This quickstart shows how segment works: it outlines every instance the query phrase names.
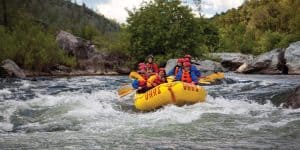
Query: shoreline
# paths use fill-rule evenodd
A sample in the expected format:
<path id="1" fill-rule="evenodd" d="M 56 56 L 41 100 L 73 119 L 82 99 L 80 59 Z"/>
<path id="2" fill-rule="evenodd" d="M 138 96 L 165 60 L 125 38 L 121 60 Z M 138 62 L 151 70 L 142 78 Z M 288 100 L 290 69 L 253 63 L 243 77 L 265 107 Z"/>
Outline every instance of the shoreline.
<path id="1" fill-rule="evenodd" d="M 68 73 L 66 72 L 53 72 L 49 73 L 45 72 L 35 72 L 24 70 L 26 77 L 32 78 L 37 77 L 68 77 L 85 76 L 124 76 L 129 74 L 123 74 L 115 72 L 108 72 L 102 73 L 104 72 L 98 72 L 94 73 L 86 71 L 72 71 Z"/>

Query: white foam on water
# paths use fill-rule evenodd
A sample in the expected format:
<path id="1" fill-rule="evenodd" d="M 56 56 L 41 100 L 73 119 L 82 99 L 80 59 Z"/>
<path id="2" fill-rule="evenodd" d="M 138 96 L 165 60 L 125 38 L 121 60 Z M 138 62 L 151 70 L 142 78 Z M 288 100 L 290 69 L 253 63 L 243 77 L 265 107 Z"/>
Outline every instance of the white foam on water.
<path id="1" fill-rule="evenodd" d="M 11 91 L 9 89 L 5 88 L 6 89 L 1 89 L 0 91 L 0 95 L 6 95 L 11 94 Z"/>
<path id="2" fill-rule="evenodd" d="M 272 113 L 281 109 L 272 105 L 270 102 L 263 105 L 244 99 L 231 99 L 231 100 L 221 97 L 214 98 L 208 95 L 206 102 L 187 106 L 179 107 L 172 105 L 166 106 L 153 112 L 143 113 L 129 113 L 116 109 L 116 102 L 112 102 L 118 100 L 118 96 L 115 91 L 103 90 L 91 93 L 71 92 L 62 92 L 56 95 L 40 95 L 32 100 L 24 101 L 5 101 L 2 106 L 8 108 L 1 108 L 1 109 L 6 121 L 0 125 L 1 130 L 11 130 L 12 126 L 9 121 L 9 117 L 16 111 L 19 109 L 25 109 L 48 108 L 54 111 L 58 111 L 58 113 L 54 115 L 50 114 L 47 119 L 41 120 L 45 123 L 52 123 L 60 120 L 69 119 L 74 119 L 79 121 L 84 130 L 98 133 L 101 132 L 109 132 L 113 130 L 120 130 L 124 129 L 129 130 L 139 127 L 145 127 L 170 124 L 187 124 L 202 118 L 203 114 L 213 113 L 217 114 L 234 115 L 240 117 L 247 117 L 256 119 L 254 123 L 249 123 L 248 126 L 242 126 L 251 129 L 258 129 L 266 125 L 269 125 L 277 127 L 284 125 L 289 122 L 297 120 L 298 119 L 283 119 L 276 122 L 272 122 L 267 120 L 268 117 L 273 115 Z M 280 115 L 284 116 L 293 113 L 298 113 L 298 111 L 291 110 L 282 110 Z M 27 126 L 37 128 L 41 124 L 35 122 L 32 124 L 27 124 Z M 258 114 L 253 116 L 253 111 Z M 241 126 L 238 122 L 236 126 Z M 59 110 L 64 108 L 64 111 Z"/>
<path id="3" fill-rule="evenodd" d="M 27 107 L 27 106 L 23 101 L 19 101 L 9 100 L 10 101 L 5 101 L 0 103 L 0 114 L 3 118 L 3 119 L 0 123 L 0 130 L 7 131 L 12 131 L 13 125 L 10 121 L 10 118 L 16 110 L 18 110 L 19 107 Z"/>
<path id="4" fill-rule="evenodd" d="M 300 119 L 291 118 L 283 119 L 287 114 L 299 112 L 299 110 L 279 110 L 281 109 L 276 107 L 270 102 L 263 105 L 245 100 L 229 100 L 221 97 L 213 98 L 209 95 L 206 102 L 192 105 L 188 106 L 179 107 L 172 105 L 167 106 L 154 112 L 143 114 L 138 114 L 136 119 L 139 126 L 150 126 L 162 124 L 171 124 L 182 123 L 184 124 L 193 122 L 193 121 L 201 119 L 202 115 L 212 113 L 220 114 L 224 114 L 230 116 L 234 115 L 241 118 L 250 118 L 247 120 L 255 120 L 254 124 L 251 121 L 247 122 L 241 122 L 237 121 L 235 126 L 244 128 L 255 129 L 259 129 L 264 126 L 267 125 L 275 127 L 280 127 L 285 125 L 290 122 Z M 268 118 L 273 116 L 274 117 L 280 117 L 277 122 Z M 279 112 L 278 116 L 274 116 L 278 110 Z M 251 114 L 256 111 L 256 115 Z M 245 123 L 247 124 L 245 127 Z"/>
<path id="5" fill-rule="evenodd" d="M 260 122 L 249 124 L 242 127 L 245 128 L 246 128 L 254 130 L 259 130 L 264 127 L 267 126 L 275 127 L 278 128 L 284 126 L 289 123 L 295 121 L 299 120 L 299 118 L 297 119 L 293 118 L 295 119 L 282 119 L 279 121 L 274 122 L 270 121 L 267 120 L 267 119 L 259 121 Z"/>
<path id="6" fill-rule="evenodd" d="M 21 83 L 22 84 L 19 88 L 24 89 L 31 88 L 29 87 L 34 87 L 34 84 L 31 84 L 31 82 L 27 80 L 22 80 Z"/>
<path id="7" fill-rule="evenodd" d="M 207 113 L 213 113 L 233 115 L 250 116 L 252 111 L 263 111 L 263 115 L 269 115 L 272 111 L 277 109 L 272 104 L 268 103 L 264 105 L 259 104 L 254 102 L 251 103 L 247 101 L 241 100 L 231 100 L 225 99 L 221 97 L 215 98 L 208 96 L 206 102 L 192 105 L 188 106 L 179 107 L 172 105 L 167 106 L 154 112 L 149 113 L 140 115 L 139 118 L 142 119 L 150 120 L 154 122 L 158 123 L 162 121 L 167 121 L 175 123 L 189 123 L 193 121 L 201 118 L 202 114 Z"/>

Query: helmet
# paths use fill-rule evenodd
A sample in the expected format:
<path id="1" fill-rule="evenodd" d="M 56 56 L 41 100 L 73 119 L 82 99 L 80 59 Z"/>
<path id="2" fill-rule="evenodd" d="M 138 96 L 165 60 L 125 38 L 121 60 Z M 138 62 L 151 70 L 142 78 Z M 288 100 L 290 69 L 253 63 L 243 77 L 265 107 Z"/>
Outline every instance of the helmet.
<path id="1" fill-rule="evenodd" d="M 190 62 L 190 59 L 188 58 L 184 58 L 184 62 Z"/>
<path id="2" fill-rule="evenodd" d="M 138 67 L 139 65 L 138 69 L 141 70 L 146 70 L 147 67 L 145 63 L 139 63 Z"/>
<path id="3" fill-rule="evenodd" d="M 191 67 L 191 63 L 189 62 L 184 62 L 183 65 L 185 67 Z"/>
<path id="4" fill-rule="evenodd" d="M 159 71 L 165 71 L 165 68 L 159 68 Z"/>
<path id="5" fill-rule="evenodd" d="M 185 59 L 183 58 L 178 58 L 177 61 L 177 63 L 184 63 L 185 61 Z"/>
<path id="6" fill-rule="evenodd" d="M 147 58 L 148 60 L 150 58 L 154 59 L 154 56 L 152 55 L 148 55 Z"/>
<path id="7" fill-rule="evenodd" d="M 183 57 L 186 58 L 192 59 L 191 58 L 193 57 L 191 55 L 187 54 Z"/>
<path id="8" fill-rule="evenodd" d="M 163 72 L 165 76 L 166 73 L 165 68 L 159 68 L 159 73 L 162 72 Z"/>

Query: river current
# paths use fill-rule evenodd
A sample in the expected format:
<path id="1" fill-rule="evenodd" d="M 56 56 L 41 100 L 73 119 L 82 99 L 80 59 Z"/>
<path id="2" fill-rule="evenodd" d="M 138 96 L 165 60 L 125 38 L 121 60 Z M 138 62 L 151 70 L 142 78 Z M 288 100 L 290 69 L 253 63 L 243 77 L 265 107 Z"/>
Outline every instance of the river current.
<path id="1" fill-rule="evenodd" d="M 169 105 L 155 111 L 146 113 L 135 110 L 133 104 L 133 94 L 120 99 L 115 91 L 121 86 L 131 81 L 125 76 L 94 76 L 63 78 L 56 78 L 40 77 L 35 80 L 29 79 L 0 79 L 0 149 L 109 149 L 300 149 L 300 110 L 284 109 L 279 105 L 280 101 L 288 96 L 295 87 L 300 84 L 300 76 L 262 75 L 241 75 L 229 73 L 221 85 L 205 86 L 208 93 L 206 102 L 180 107 Z"/>

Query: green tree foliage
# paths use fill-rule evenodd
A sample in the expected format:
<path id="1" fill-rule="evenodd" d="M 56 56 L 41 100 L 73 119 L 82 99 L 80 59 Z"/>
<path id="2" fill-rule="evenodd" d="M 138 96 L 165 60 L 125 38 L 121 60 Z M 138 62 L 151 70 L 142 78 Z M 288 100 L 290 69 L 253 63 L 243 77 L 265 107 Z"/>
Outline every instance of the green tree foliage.
<path id="1" fill-rule="evenodd" d="M 67 30 L 79 36 L 84 28 L 89 27 L 93 27 L 102 33 L 106 33 L 118 31 L 120 28 L 119 24 L 115 23 L 115 22 L 106 18 L 102 15 L 98 14 L 84 6 L 81 6 L 73 3 L 69 0 L 6 0 L 7 10 L 7 19 L 10 25 L 16 20 L 20 13 L 25 14 L 30 17 L 32 21 L 37 22 L 45 26 L 50 26 L 57 30 Z M 2 5 L 0 11 L 2 16 Z M 3 18 L 1 15 L 1 22 L 3 22 Z"/>
<path id="2" fill-rule="evenodd" d="M 126 40 L 124 40 L 123 31 L 121 31 L 120 25 L 89 9 L 83 4 L 83 6 L 78 5 L 73 3 L 69 0 L 50 0 L 46 1 L 42 0 L 1 0 L 0 13 L 0 61 L 9 58 L 13 60 L 22 67 L 26 69 L 41 71 L 46 71 L 49 66 L 56 64 L 63 64 L 71 67 L 76 65 L 75 58 L 72 57 L 65 54 L 63 50 L 58 47 L 55 38 L 56 34 L 60 30 L 65 30 L 83 38 L 95 42 L 100 50 L 105 49 L 109 52 L 113 52 L 126 58 L 127 51 L 120 51 L 128 45 Z"/>
<path id="3" fill-rule="evenodd" d="M 159 55 L 160 60 L 165 58 L 182 56 L 184 53 L 197 54 L 197 47 L 203 43 L 203 40 L 201 40 L 201 31 L 198 23 L 188 7 L 181 5 L 181 2 L 178 0 L 174 0 L 170 1 L 166 0 L 156 0 L 146 3 L 139 9 L 129 13 L 128 24 L 128 31 L 130 34 L 130 45 L 129 49 L 132 55 L 134 55 L 139 60 L 143 60 L 148 54 Z"/>
<path id="4" fill-rule="evenodd" d="M 29 21 L 25 19 L 20 19 L 13 28 L 13 31 L 10 31 L 4 28 L 4 26 L 0 26 L 0 46 L 1 44 L 0 51 L 1 51 L 0 56 L 0 61 L 8 58 L 13 60 L 22 67 L 26 69 L 41 71 L 46 71 L 49 66 L 56 64 L 64 64 L 70 66 L 75 66 L 75 59 L 66 55 L 62 49 L 58 48 L 58 46 L 53 35 L 48 33 L 47 31 L 43 31 L 42 27 Z"/>
<path id="5" fill-rule="evenodd" d="M 219 29 L 220 31 L 220 46 L 218 51 L 223 51 L 238 52 L 258 54 L 265 52 L 277 47 L 286 47 L 289 43 L 300 40 L 300 1 L 298 0 L 252 0 L 247 0 L 244 4 L 237 9 L 232 9 L 223 14 L 214 16 L 212 20 Z"/>

